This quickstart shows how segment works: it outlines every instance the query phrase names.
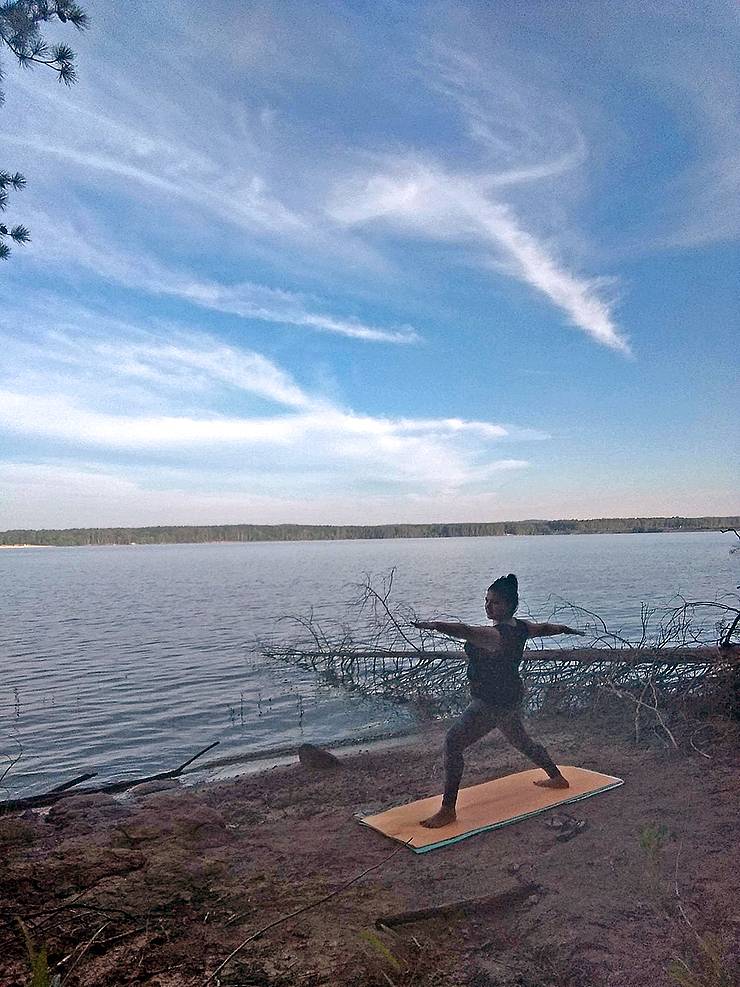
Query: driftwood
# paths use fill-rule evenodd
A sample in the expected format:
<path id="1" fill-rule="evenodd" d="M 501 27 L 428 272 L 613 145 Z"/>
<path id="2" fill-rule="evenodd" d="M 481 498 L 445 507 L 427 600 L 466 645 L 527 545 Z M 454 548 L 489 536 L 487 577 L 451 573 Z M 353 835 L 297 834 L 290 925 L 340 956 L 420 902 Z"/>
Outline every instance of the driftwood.
<path id="1" fill-rule="evenodd" d="M 52 805 L 64 798 L 76 795 L 101 794 L 109 794 L 122 792 L 142 784 L 176 777 L 191 763 L 218 745 L 220 741 L 215 741 L 194 755 L 174 769 L 143 777 L 107 783 L 98 787 L 72 791 L 71 788 L 82 781 L 95 776 L 95 772 L 84 775 L 44 793 L 23 798 L 6 800 L 0 803 L 0 812 L 18 811 L 32 808 Z"/>
<path id="2" fill-rule="evenodd" d="M 546 707 L 574 713 L 591 707 L 606 692 L 625 697 L 655 688 L 663 700 L 670 698 L 678 701 L 709 694 L 718 685 L 728 696 L 727 687 L 720 684 L 740 677 L 740 649 L 697 644 L 690 646 L 591 647 L 568 649 L 526 649 L 520 670 L 527 687 L 527 708 L 531 713 Z M 468 692 L 465 657 L 461 650 L 417 651 L 361 647 L 328 641 L 319 648 L 284 645 L 263 646 L 264 655 L 315 671 L 322 681 L 354 692 L 403 704 L 411 703 L 434 714 L 453 713 L 466 704 Z"/>
<path id="3" fill-rule="evenodd" d="M 722 649 L 716 646 L 699 646 L 687 648 L 664 649 L 656 648 L 588 648 L 526 649 L 523 660 L 528 664 L 562 662 L 588 665 L 598 662 L 638 665 L 686 666 L 691 665 L 723 665 L 732 660 L 740 662 L 740 652 L 735 653 L 731 648 Z M 331 657 L 360 660 L 415 661 L 466 661 L 466 654 L 461 650 L 390 650 L 382 649 L 364 650 L 346 649 L 314 651 L 288 646 L 265 646 L 262 652 L 272 657 L 309 663 L 321 661 Z"/>
<path id="4" fill-rule="evenodd" d="M 540 884 L 528 883 L 505 890 L 495 895 L 468 899 L 461 899 L 434 906 L 387 915 L 378 918 L 375 923 L 377 928 L 392 928 L 397 926 L 459 913 L 467 913 L 495 909 L 504 909 L 520 903 L 541 890 Z"/>
<path id="5" fill-rule="evenodd" d="M 77 777 L 50 790 L 49 794 L 56 794 L 67 790 L 93 777 L 97 777 L 97 772 L 88 772 Z"/>

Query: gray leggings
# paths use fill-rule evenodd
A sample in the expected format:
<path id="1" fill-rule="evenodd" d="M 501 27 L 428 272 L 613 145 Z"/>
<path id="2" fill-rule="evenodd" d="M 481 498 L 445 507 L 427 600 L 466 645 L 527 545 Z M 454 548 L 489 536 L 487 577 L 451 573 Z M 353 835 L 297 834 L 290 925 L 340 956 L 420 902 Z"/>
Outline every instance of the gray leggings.
<path id="1" fill-rule="evenodd" d="M 525 731 L 518 707 L 504 709 L 488 705 L 478 699 L 473 699 L 460 718 L 447 733 L 445 744 L 445 784 L 443 806 L 455 807 L 464 767 L 463 750 L 497 727 L 512 745 L 545 771 L 551 778 L 559 776 L 559 771 L 544 747 L 533 740 Z"/>

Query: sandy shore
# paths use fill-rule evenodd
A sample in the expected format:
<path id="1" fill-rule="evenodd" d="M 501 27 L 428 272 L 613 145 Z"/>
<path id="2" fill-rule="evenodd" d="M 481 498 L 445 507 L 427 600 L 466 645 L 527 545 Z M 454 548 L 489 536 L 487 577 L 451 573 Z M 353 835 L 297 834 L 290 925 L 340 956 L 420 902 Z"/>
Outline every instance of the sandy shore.
<path id="1" fill-rule="evenodd" d="M 54 546 L 48 546 L 37 544 L 0 544 L 0 549 L 18 549 L 35 548 L 56 547 Z"/>
<path id="2" fill-rule="evenodd" d="M 46 946 L 51 970 L 70 971 L 67 987 L 140 984 L 174 987 L 201 985 L 237 945 L 273 920 L 323 897 L 374 865 L 381 865 L 335 897 L 278 926 L 246 945 L 211 984 L 277 987 L 434 987 L 567 987 L 668 987 L 687 969 L 699 976 L 713 964 L 728 978 L 695 982 L 730 987 L 738 971 L 738 922 L 732 854 L 737 849 L 738 727 L 725 721 L 702 725 L 688 754 L 634 743 L 584 719 L 534 721 L 529 726 L 563 762 L 624 777 L 625 786 L 568 808 L 587 824 L 572 841 L 558 842 L 544 815 L 422 856 L 403 849 L 388 860 L 395 845 L 357 823 L 354 814 L 434 794 L 441 784 L 441 727 L 402 746 L 342 755 L 341 769 L 311 772 L 296 762 L 216 784 L 140 789 L 126 799 L 95 795 L 69 797 L 47 811 L 0 817 L 0 890 L 4 920 L 0 937 L 0 982 L 30 984 L 29 964 L 15 918 L 22 918 L 36 947 Z M 390 932 L 374 929 L 379 915 L 490 894 L 531 883 L 538 888 L 510 908 L 426 919 Z M 496 734 L 469 752 L 464 784 L 473 784 L 530 766 Z"/>

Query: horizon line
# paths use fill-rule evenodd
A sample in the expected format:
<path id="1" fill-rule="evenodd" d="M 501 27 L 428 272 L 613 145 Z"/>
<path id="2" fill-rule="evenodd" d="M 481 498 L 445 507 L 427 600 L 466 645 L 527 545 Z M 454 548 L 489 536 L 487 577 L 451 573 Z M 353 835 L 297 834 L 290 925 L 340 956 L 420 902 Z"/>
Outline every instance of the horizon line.
<path id="1" fill-rule="evenodd" d="M 711 520 L 718 523 L 725 523 L 730 530 L 740 525 L 740 515 L 723 515 L 708 514 L 695 516 L 675 515 L 639 515 L 557 518 L 533 518 L 444 522 L 440 521 L 393 521 L 377 523 L 350 522 L 344 523 L 328 522 L 324 523 L 306 522 L 211 522 L 180 524 L 172 523 L 72 526 L 61 528 L 29 527 L 10 528 L 0 531 L 0 537 L 18 533 L 46 532 L 51 533 L 78 532 L 145 531 L 168 529 L 229 529 L 233 528 L 262 529 L 349 529 L 418 528 L 457 528 L 473 526 L 497 526 L 535 524 L 545 525 L 560 524 L 578 524 L 592 522 L 660 522 L 677 521 L 689 523 Z"/>

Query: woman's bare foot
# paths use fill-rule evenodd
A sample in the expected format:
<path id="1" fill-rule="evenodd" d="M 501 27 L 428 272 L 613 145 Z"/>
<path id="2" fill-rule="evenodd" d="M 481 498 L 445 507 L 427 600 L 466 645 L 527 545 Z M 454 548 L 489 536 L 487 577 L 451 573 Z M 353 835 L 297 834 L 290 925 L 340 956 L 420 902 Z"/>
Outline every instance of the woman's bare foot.
<path id="1" fill-rule="evenodd" d="M 421 822 L 422 827 L 433 829 L 443 827 L 456 821 L 456 814 L 455 809 L 451 807 L 447 807 L 443 805 L 437 813 L 431 817 Z"/>
<path id="2" fill-rule="evenodd" d="M 540 787 L 550 789 L 564 789 L 569 788 L 569 783 L 565 777 L 561 775 L 559 775 L 553 778 L 547 777 L 549 778 L 534 781 L 534 784 Z"/>

